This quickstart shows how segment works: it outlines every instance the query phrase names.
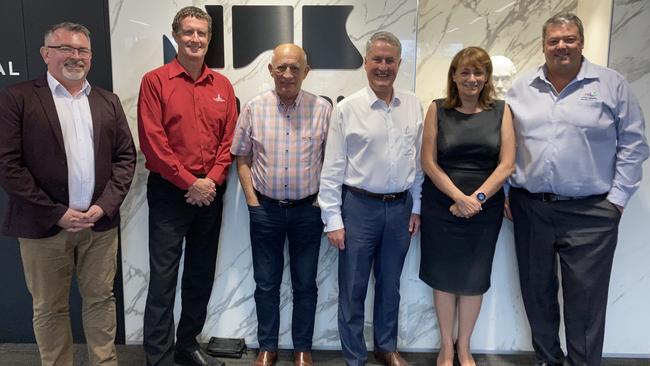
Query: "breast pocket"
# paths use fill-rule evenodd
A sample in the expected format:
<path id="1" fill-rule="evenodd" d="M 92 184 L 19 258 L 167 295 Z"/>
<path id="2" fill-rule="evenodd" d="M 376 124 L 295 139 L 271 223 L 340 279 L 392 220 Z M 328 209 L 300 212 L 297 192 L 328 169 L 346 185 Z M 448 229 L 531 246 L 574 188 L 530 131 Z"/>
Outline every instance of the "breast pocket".
<path id="1" fill-rule="evenodd" d="M 609 110 L 604 102 L 597 100 L 592 101 L 579 101 L 576 107 L 580 112 L 574 114 L 576 119 L 572 122 L 579 128 L 581 133 L 590 141 L 609 140 L 615 133 L 614 119 L 610 116 L 607 115 Z"/>
<path id="2" fill-rule="evenodd" d="M 218 101 L 208 99 L 204 100 L 201 111 L 211 132 L 212 132 L 217 140 L 220 140 L 223 133 L 223 129 L 225 125 L 225 121 L 227 113 L 227 103 L 224 101 Z"/>
<path id="3" fill-rule="evenodd" d="M 403 128 L 402 139 L 402 151 L 404 156 L 415 156 L 416 150 L 416 141 L 418 134 L 418 129 L 416 125 L 410 125 Z"/>
<path id="4" fill-rule="evenodd" d="M 322 133 L 313 131 L 309 131 L 302 134 L 300 143 L 301 147 L 300 155 L 300 159 L 303 164 L 314 165 L 318 161 L 320 161 L 322 153 L 323 135 Z"/>

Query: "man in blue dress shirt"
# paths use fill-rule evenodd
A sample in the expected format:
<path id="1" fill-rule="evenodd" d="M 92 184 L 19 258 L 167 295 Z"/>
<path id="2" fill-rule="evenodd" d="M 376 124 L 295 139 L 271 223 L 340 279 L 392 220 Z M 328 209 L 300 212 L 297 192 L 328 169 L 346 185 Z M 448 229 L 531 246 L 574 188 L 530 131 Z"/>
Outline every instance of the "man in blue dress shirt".
<path id="1" fill-rule="evenodd" d="M 562 279 L 567 350 L 566 360 L 569 365 L 601 365 L 608 288 L 620 217 L 625 206 L 640 184 L 643 162 L 648 156 L 648 146 L 645 139 L 643 114 L 627 82 L 616 71 L 590 63 L 582 54 L 584 35 L 582 23 L 578 17 L 569 13 L 560 13 L 546 21 L 543 28 L 543 50 L 546 62 L 536 70 L 516 81 L 506 97 L 512 111 L 517 135 L 516 171 L 512 177 L 509 204 L 513 221 L 522 295 L 532 333 L 533 345 L 539 365 L 562 365 L 565 359 L 559 340 L 560 311 L 558 301 L 557 255 L 559 256 Z"/>

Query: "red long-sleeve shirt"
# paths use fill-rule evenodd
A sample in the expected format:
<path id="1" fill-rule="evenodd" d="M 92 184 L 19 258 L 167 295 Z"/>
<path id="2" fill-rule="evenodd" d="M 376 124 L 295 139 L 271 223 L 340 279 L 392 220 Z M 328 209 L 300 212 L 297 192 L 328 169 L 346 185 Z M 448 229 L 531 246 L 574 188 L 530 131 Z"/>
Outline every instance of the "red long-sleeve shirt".
<path id="1" fill-rule="evenodd" d="M 185 191 L 200 176 L 207 176 L 219 185 L 225 181 L 232 158 L 229 151 L 237 118 L 236 101 L 233 87 L 226 77 L 204 66 L 200 76 L 195 82 L 175 58 L 173 61 L 144 75 L 141 84 L 138 103 L 138 127 L 140 147 L 146 158 L 146 167 L 151 170 Z"/>

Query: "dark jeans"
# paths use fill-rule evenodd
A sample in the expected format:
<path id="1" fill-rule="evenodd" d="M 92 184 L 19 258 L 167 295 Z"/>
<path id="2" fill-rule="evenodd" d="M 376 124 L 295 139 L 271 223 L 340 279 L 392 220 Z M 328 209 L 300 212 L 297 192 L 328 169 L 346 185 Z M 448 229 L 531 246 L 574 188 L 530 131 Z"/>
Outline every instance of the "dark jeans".
<path id="1" fill-rule="evenodd" d="M 412 206 L 412 199 L 410 194 L 396 201 L 386 202 L 344 189 L 342 211 L 345 228 L 345 247 L 339 254 L 339 296 L 338 325 L 344 359 L 347 365 L 364 365 L 367 358 L 367 350 L 364 337 L 364 327 L 365 301 L 371 268 L 374 268 L 375 288 L 373 319 L 374 347 L 376 351 L 391 352 L 396 351 L 397 343 L 398 316 L 400 297 L 400 278 L 404 262 L 411 240 L 408 227 Z"/>
<path id="2" fill-rule="evenodd" d="M 267 351 L 277 351 L 280 316 L 280 290 L 284 265 L 284 249 L 285 239 L 288 239 L 291 279 L 293 294 L 292 336 L 294 349 L 298 351 L 311 351 L 317 297 L 316 278 L 321 237 L 323 226 L 320 216 L 320 209 L 308 202 L 292 207 L 280 207 L 277 203 L 261 200 L 261 206 L 249 206 L 250 220 L 250 229 L 254 276 L 256 284 L 255 299 L 258 322 L 258 338 L 260 350 Z"/>
<path id="3" fill-rule="evenodd" d="M 510 194 L 510 205 L 513 218 L 516 251 L 522 297 L 531 329 L 533 344 L 538 361 L 560 366 L 564 360 L 559 338 L 560 314 L 558 295 L 557 256 L 559 260 L 562 280 L 567 351 L 566 362 L 572 366 L 596 366 L 601 364 L 608 288 L 614 253 L 617 241 L 618 225 L 621 215 L 617 208 L 604 198 L 593 198 L 554 202 L 544 202 L 531 197 L 523 191 L 513 188 Z"/>
<path id="4" fill-rule="evenodd" d="M 150 271 L 148 292 L 144 317 L 143 347 L 146 353 L 147 365 L 173 365 L 174 331 L 174 320 L 173 311 L 180 259 L 183 252 L 183 242 L 185 238 L 184 263 L 181 288 L 182 310 L 176 334 L 176 350 L 192 350 L 198 347 L 196 339 L 203 327 L 207 312 L 207 306 L 210 296 L 214 279 L 222 211 L 222 200 L 226 185 L 218 186 L 216 199 L 208 206 L 199 207 L 185 202 L 185 192 L 164 179 L 157 174 L 151 173 L 147 184 L 147 196 L 149 208 L 149 241 Z"/>

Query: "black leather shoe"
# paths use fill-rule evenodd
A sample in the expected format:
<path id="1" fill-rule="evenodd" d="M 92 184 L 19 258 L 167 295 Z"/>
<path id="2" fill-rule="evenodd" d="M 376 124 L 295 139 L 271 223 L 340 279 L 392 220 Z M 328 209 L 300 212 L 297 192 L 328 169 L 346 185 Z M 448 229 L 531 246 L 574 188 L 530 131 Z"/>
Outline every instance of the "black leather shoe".
<path id="1" fill-rule="evenodd" d="M 200 348 L 192 351 L 176 351 L 174 355 L 174 362 L 179 365 L 186 366 L 225 366 L 225 363 L 218 359 L 211 356 L 206 353 Z"/>

